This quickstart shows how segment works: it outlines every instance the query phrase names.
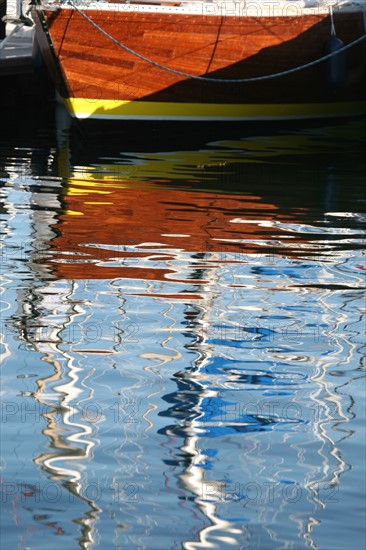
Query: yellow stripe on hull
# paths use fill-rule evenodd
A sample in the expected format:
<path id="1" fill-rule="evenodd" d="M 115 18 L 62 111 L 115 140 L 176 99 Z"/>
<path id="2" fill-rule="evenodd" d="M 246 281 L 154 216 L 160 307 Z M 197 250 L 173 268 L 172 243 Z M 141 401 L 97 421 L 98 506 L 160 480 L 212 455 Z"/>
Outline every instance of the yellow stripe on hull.
<path id="1" fill-rule="evenodd" d="M 139 120 L 185 120 L 230 121 L 291 119 L 312 118 L 321 118 L 366 115 L 366 101 L 327 103 L 291 104 L 215 104 L 160 102 L 103 100 L 73 98 L 62 99 L 66 107 L 72 116 L 81 119 L 87 119 L 126 120 L 130 119 Z"/>

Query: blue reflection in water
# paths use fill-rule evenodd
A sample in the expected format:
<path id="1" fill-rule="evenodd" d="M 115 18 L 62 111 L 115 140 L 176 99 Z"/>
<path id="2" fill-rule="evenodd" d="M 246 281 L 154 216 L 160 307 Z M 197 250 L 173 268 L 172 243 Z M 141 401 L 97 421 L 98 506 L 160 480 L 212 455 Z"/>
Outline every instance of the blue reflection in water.
<path id="1" fill-rule="evenodd" d="M 351 198 L 332 198 L 334 210 L 324 210 L 316 191 L 312 206 L 302 210 L 302 191 L 290 207 L 281 187 L 264 200 L 267 185 L 225 191 L 224 178 L 254 177 L 245 164 L 277 151 L 287 169 L 279 171 L 285 182 L 290 159 L 283 156 L 284 136 L 264 139 L 217 143 L 203 151 L 132 155 L 139 169 L 123 176 L 125 156 L 77 166 L 62 166 L 62 178 L 44 171 L 66 152 L 52 151 L 42 173 L 31 167 L 24 149 L 17 158 L 4 154 L 4 201 L 5 209 L 2 365 L 2 519 L 4 548 L 187 548 L 359 548 L 363 541 L 364 373 L 362 365 L 364 294 L 361 214 L 348 206 L 360 193 L 357 170 L 347 174 Z M 208 166 L 223 167 L 219 174 L 210 172 L 210 189 L 203 188 Z M 151 213 L 146 228 L 134 225 L 143 210 Z M 200 231 L 207 235 L 207 249 L 198 250 Z M 313 144 L 311 134 L 303 133 L 299 143 Z M 173 181 L 183 174 L 187 181 L 182 187 Z M 154 208 L 171 217 L 153 217 Z M 152 188 L 138 186 L 149 180 Z M 136 203 L 125 201 L 136 194 Z"/>

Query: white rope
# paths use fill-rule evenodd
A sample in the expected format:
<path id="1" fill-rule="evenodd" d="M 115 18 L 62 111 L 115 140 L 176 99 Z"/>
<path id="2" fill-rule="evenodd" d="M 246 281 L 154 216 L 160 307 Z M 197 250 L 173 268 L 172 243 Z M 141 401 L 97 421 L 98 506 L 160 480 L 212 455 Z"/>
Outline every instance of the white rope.
<path id="1" fill-rule="evenodd" d="M 336 33 L 334 21 L 333 7 L 331 6 L 329 6 L 329 10 L 331 21 L 331 33 L 332 37 L 336 36 Z"/>
<path id="2" fill-rule="evenodd" d="M 126 51 L 133 55 L 154 66 L 177 75 L 201 81 L 217 83 L 246 83 L 266 80 L 294 73 L 298 71 L 306 69 L 318 64 L 339 54 L 361 42 L 366 39 L 366 33 L 348 44 L 322 57 L 310 62 L 291 69 L 263 76 L 238 79 L 225 79 L 205 77 L 186 73 L 160 64 L 152 60 L 133 50 L 113 37 L 103 29 L 84 12 L 74 4 L 73 0 L 68 0 L 68 3 L 93 26 L 100 32 L 114 43 Z"/>

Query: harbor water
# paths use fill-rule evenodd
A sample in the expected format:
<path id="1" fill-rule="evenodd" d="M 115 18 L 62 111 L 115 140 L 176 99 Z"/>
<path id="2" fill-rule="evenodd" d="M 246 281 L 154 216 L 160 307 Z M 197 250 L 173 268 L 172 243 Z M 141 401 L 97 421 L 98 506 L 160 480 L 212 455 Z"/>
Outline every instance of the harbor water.
<path id="1" fill-rule="evenodd" d="M 1 452 L 1 548 L 5 550 L 122 549 L 281 549 L 362 550 L 365 546 L 365 279 L 365 120 L 326 124 L 194 128 L 138 126 L 100 132 L 78 124 L 68 127 L 61 112 L 49 105 L 45 114 L 15 115 L 5 121 L 0 139 L 0 178 L 2 183 Z"/>

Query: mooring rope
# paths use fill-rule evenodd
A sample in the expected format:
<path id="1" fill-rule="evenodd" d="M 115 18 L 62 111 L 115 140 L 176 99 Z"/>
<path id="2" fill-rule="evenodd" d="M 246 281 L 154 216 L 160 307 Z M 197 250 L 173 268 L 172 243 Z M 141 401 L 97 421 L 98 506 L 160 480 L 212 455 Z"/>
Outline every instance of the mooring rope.
<path id="1" fill-rule="evenodd" d="M 213 78 L 189 74 L 163 65 L 146 57 L 130 48 L 116 39 L 102 28 L 83 11 L 74 4 L 73 0 L 68 0 L 68 3 L 83 17 L 100 32 L 114 43 L 129 53 L 154 66 L 161 69 L 183 77 L 206 82 L 221 83 L 246 83 L 266 80 L 288 75 L 311 67 L 335 56 L 356 45 L 366 39 L 366 33 L 353 41 L 336 50 L 317 59 L 294 68 L 262 76 L 239 79 L 231 79 Z"/>

